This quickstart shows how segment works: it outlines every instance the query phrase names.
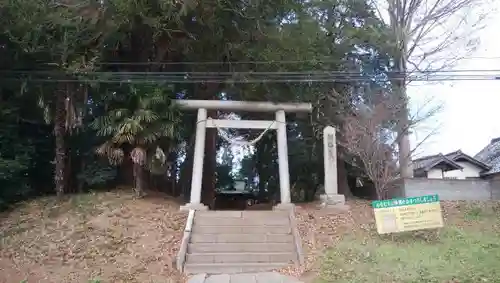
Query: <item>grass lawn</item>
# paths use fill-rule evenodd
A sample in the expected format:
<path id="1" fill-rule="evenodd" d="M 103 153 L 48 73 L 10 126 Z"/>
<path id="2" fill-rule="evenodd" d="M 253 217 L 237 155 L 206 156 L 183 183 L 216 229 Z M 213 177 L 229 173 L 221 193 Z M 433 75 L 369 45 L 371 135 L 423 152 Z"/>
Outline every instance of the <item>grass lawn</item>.
<path id="1" fill-rule="evenodd" d="M 422 231 L 380 236 L 371 230 L 344 237 L 333 247 L 327 250 L 325 257 L 321 261 L 320 275 L 315 282 L 347 282 L 351 283 L 370 282 L 406 282 L 410 283 L 425 282 L 458 282 L 456 283 L 500 282 L 500 230 L 498 226 L 500 213 L 495 208 L 467 205 L 463 210 L 447 220 L 446 227 L 437 231 Z"/>

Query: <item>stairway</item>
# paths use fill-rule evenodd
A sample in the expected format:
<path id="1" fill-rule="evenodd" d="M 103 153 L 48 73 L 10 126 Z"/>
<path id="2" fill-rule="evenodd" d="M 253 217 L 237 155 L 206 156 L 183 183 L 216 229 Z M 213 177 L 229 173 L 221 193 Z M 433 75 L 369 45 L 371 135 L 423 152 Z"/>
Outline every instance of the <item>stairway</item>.
<path id="1" fill-rule="evenodd" d="M 190 274 L 206 273 L 211 274 L 256 272 L 267 271 L 284 267 L 292 262 L 299 263 L 301 256 L 300 240 L 294 224 L 293 211 L 196 211 L 192 217 L 193 222 L 190 233 L 183 238 L 184 254 L 182 246 L 179 255 L 182 259 L 180 263 L 185 274 Z"/>

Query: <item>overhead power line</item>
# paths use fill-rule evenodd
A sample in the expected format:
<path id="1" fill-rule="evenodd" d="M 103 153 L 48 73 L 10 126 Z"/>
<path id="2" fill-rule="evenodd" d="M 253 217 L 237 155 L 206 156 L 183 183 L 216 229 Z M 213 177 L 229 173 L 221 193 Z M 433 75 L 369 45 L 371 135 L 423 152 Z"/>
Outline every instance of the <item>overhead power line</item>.
<path id="1" fill-rule="evenodd" d="M 413 77 L 405 78 L 379 79 L 367 77 L 330 77 L 326 76 L 322 77 L 317 76 L 313 77 L 293 77 L 271 78 L 249 78 L 245 79 L 217 78 L 194 78 L 184 79 L 176 77 L 140 77 L 118 78 L 98 78 L 94 79 L 90 78 L 60 79 L 50 78 L 46 79 L 42 78 L 3 78 L 3 80 L 28 81 L 37 82 L 64 82 L 87 83 L 234 83 L 238 84 L 253 83 L 301 83 L 324 82 L 387 82 L 393 80 L 405 80 L 414 82 L 421 81 L 483 81 L 500 80 L 500 74 L 493 76 L 458 76 L 436 77 Z"/>
<path id="2" fill-rule="evenodd" d="M 62 75 L 66 74 L 71 75 L 169 75 L 190 76 L 205 75 L 209 76 L 236 75 L 362 75 L 366 76 L 368 72 L 337 70 L 322 70 L 318 71 L 314 70 L 290 71 L 182 71 L 151 72 L 149 71 L 79 71 L 71 73 L 53 70 L 0 70 L 0 74 L 23 74 L 30 75 L 34 74 L 41 75 Z M 451 69 L 447 70 L 430 69 L 428 70 L 403 72 L 399 71 L 380 71 L 381 74 L 392 75 L 439 75 L 443 74 L 450 75 L 462 75 L 465 73 L 500 73 L 500 69 L 459 69 L 455 70 Z"/>
<path id="3" fill-rule="evenodd" d="M 259 83 L 282 82 L 335 82 L 374 81 L 382 82 L 399 80 L 416 81 L 446 81 L 469 80 L 500 80 L 500 70 L 456 70 L 424 71 L 407 73 L 390 71 L 371 74 L 360 72 L 336 71 L 303 71 L 247 72 L 126 72 L 106 72 L 100 71 L 67 73 L 53 70 L 0 70 L 1 78 L 13 80 L 26 80 L 44 82 L 108 82 L 121 83 L 144 82 L 189 83 L 217 82 L 222 83 Z"/>
<path id="4" fill-rule="evenodd" d="M 221 65 L 226 64 L 231 65 L 254 64 L 262 65 L 271 64 L 288 64 L 311 63 L 336 63 L 340 61 L 336 59 L 332 59 L 327 58 L 323 59 L 294 60 L 277 60 L 255 61 L 193 61 L 171 62 L 99 62 L 95 64 L 102 65 L 117 65 L 115 66 L 124 65 L 130 66 L 153 65 Z M 458 60 L 460 61 L 467 60 L 500 60 L 500 57 L 476 56 L 469 57 L 465 57 Z M 455 60 L 458 58 L 448 57 L 439 57 L 435 60 Z"/>

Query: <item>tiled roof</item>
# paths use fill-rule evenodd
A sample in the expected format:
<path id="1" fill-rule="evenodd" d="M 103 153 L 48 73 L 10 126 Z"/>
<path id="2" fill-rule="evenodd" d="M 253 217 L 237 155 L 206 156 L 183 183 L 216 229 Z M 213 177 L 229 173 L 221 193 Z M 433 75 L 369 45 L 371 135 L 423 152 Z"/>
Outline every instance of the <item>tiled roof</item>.
<path id="1" fill-rule="evenodd" d="M 465 160 L 483 169 L 484 170 L 489 170 L 492 168 L 489 164 L 468 155 L 464 153 L 460 150 L 457 150 L 457 151 L 446 154 L 445 156 L 455 161 Z"/>
<path id="2" fill-rule="evenodd" d="M 413 168 L 414 170 L 421 169 L 426 167 L 430 164 L 437 158 L 438 158 L 439 154 L 435 155 L 433 155 L 427 156 L 412 160 Z"/>
<path id="3" fill-rule="evenodd" d="M 491 140 L 490 144 L 489 144 L 473 157 L 476 159 L 484 163 L 488 164 L 491 168 L 487 171 L 483 172 L 483 175 L 495 174 L 500 172 L 500 138 L 496 138 Z"/>
<path id="4" fill-rule="evenodd" d="M 440 163 L 446 163 L 456 170 L 457 169 L 462 169 L 462 167 L 451 159 L 446 156 L 442 154 L 436 154 L 438 155 L 433 155 L 420 158 L 412 161 L 413 167 L 414 170 L 418 170 L 427 171 L 429 170 L 436 165 Z"/>
<path id="5" fill-rule="evenodd" d="M 452 168 L 454 167 L 457 169 L 462 169 L 462 167 L 455 162 L 464 159 L 473 164 L 486 170 L 490 170 L 491 166 L 487 163 L 472 157 L 464 153 L 460 150 L 458 150 L 444 155 L 442 154 L 438 154 L 424 157 L 417 159 L 413 160 L 413 166 L 414 170 L 422 170 L 426 171 L 430 169 L 434 166 L 442 162 L 449 164 Z"/>

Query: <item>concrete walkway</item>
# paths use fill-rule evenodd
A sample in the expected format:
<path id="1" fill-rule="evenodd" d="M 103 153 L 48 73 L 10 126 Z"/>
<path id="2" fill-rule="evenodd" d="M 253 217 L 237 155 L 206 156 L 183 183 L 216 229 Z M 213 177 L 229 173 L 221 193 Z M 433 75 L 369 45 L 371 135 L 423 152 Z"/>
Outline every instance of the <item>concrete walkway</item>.
<path id="1" fill-rule="evenodd" d="M 282 275 L 278 273 L 274 272 L 263 272 L 261 273 L 250 273 L 228 274 L 209 275 L 207 274 L 198 274 L 191 277 L 188 281 L 188 283 L 303 283 L 297 279 L 293 277 Z"/>

